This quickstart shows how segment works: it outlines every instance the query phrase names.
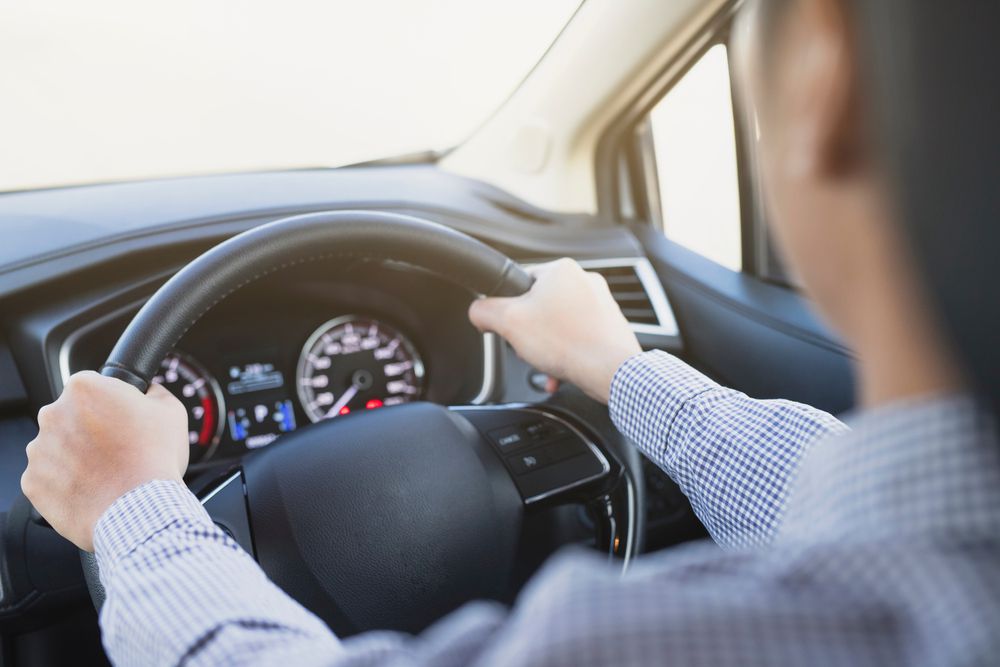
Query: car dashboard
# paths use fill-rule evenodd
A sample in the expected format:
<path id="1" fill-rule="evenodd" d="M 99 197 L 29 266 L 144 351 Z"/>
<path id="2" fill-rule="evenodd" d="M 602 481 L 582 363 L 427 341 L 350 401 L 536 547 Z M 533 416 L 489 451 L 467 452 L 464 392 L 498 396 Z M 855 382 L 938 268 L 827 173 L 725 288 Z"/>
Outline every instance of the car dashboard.
<path id="1" fill-rule="evenodd" d="M 0 247 L 0 300 L 4 323 L 0 337 L 0 512 L 11 506 L 25 462 L 24 446 L 34 435 L 36 409 L 55 399 L 72 372 L 99 369 L 130 320 L 161 284 L 198 255 L 235 234 L 289 215 L 324 210 L 377 210 L 401 212 L 437 222 L 474 236 L 526 265 L 568 255 L 604 276 L 644 347 L 683 352 L 680 333 L 663 286 L 627 226 L 607 226 L 589 216 L 553 214 L 535 209 L 490 186 L 441 173 L 432 164 L 206 177 L 22 193 L 0 196 L 0 221 L 12 228 L 14 243 Z M 413 399 L 447 405 L 535 402 L 547 399 L 544 377 L 521 361 L 501 339 L 475 330 L 466 314 L 473 295 L 466 288 L 421 269 L 390 262 L 356 260 L 342 263 L 318 262 L 290 267 L 242 287 L 216 305 L 185 334 L 161 368 L 157 380 L 180 399 L 187 409 L 192 476 L 227 467 L 248 451 L 272 446 L 282 435 L 321 419 L 348 419 L 359 411 L 385 410 Z M 650 509 L 648 526 L 662 522 L 671 540 L 684 538 L 673 522 L 674 513 L 687 505 L 661 473 L 650 465 L 648 488 L 662 488 Z"/>

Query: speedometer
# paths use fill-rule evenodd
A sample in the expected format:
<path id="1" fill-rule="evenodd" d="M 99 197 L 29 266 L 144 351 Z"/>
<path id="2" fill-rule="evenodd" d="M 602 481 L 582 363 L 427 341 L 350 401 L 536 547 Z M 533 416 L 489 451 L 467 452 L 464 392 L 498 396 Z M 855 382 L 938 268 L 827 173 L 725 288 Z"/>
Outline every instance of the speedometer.
<path id="1" fill-rule="evenodd" d="M 190 464 L 211 456 L 219 442 L 224 427 L 219 417 L 223 408 L 221 391 L 217 382 L 204 368 L 190 357 L 175 351 L 168 354 L 161 364 L 159 373 L 152 379 L 152 383 L 161 384 L 182 402 L 188 413 L 190 454 Z"/>
<path id="2" fill-rule="evenodd" d="M 296 381 L 302 408 L 311 421 L 315 422 L 360 410 L 367 410 L 409 402 L 420 397 L 423 391 L 424 366 L 413 344 L 396 329 L 375 319 L 350 315 L 336 318 L 320 326 L 305 342 L 298 364 Z"/>

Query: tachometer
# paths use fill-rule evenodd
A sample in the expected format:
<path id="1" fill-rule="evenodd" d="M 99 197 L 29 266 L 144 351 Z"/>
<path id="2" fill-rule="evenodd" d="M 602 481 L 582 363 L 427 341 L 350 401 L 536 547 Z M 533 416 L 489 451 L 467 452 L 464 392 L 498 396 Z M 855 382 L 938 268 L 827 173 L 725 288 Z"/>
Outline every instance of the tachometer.
<path id="1" fill-rule="evenodd" d="M 302 408 L 312 422 L 347 414 L 353 411 L 378 408 L 409 402 L 420 397 L 423 390 L 424 366 L 414 346 L 402 333 L 378 320 L 351 315 L 336 318 L 320 326 L 306 341 L 299 359 L 296 381 Z"/>
<path id="2" fill-rule="evenodd" d="M 162 361 L 159 374 L 153 378 L 152 382 L 163 385 L 184 404 L 188 414 L 189 427 L 190 463 L 206 459 L 212 455 L 219 442 L 224 426 L 220 418 L 223 408 L 223 399 L 218 383 L 203 367 L 188 356 L 177 352 L 172 352 Z"/>

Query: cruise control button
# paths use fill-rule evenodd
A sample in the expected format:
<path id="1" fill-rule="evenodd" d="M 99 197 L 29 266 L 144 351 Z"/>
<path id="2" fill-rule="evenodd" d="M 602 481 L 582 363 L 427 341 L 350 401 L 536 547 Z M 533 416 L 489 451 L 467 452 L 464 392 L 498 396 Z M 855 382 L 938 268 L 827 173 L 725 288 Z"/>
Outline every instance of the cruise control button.
<path id="1" fill-rule="evenodd" d="M 538 469 L 544 466 L 550 462 L 547 454 L 543 451 L 533 451 L 514 456 L 508 457 L 507 460 L 514 473 L 519 475 L 528 473 Z"/>
<path id="2" fill-rule="evenodd" d="M 525 427 L 525 431 L 530 437 L 538 439 L 543 438 L 550 432 L 550 426 L 545 422 L 537 422 L 528 425 Z"/>
<path id="3" fill-rule="evenodd" d="M 525 433 L 530 437 L 536 440 L 540 440 L 551 439 L 568 433 L 567 429 L 557 422 L 549 420 L 530 423 L 524 427 Z"/>
<path id="4" fill-rule="evenodd" d="M 581 454 L 585 454 L 589 451 L 586 445 L 582 442 L 574 438 L 567 438 L 553 442 L 545 447 L 546 454 L 550 461 L 555 462 L 570 458 Z"/>
<path id="5" fill-rule="evenodd" d="M 494 443 L 502 449 L 511 449 L 525 442 L 524 437 L 519 427 L 513 426 L 490 430 L 489 435 Z"/>

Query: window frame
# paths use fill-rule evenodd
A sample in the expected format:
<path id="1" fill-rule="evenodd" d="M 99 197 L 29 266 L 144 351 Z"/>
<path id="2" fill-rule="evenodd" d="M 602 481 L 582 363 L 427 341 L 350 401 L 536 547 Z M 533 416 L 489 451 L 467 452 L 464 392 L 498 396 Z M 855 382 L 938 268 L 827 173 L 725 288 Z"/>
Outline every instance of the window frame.
<path id="1" fill-rule="evenodd" d="M 712 17 L 681 51 L 680 56 L 666 66 L 608 127 L 599 142 L 595 159 L 595 182 L 600 216 L 619 224 L 647 224 L 662 230 L 663 226 L 658 177 L 649 118 L 651 110 L 701 59 L 713 46 L 726 45 L 730 73 L 740 210 L 740 236 L 742 272 L 779 285 L 793 287 L 784 271 L 767 229 L 752 132 L 753 117 L 734 89 L 733 64 L 734 56 L 730 41 L 732 25 L 739 3 L 732 3 Z"/>
<path id="2" fill-rule="evenodd" d="M 644 163 L 646 183 L 649 198 L 657 200 L 658 210 L 651 205 L 650 208 L 656 213 L 649 221 L 661 230 L 667 238 L 671 238 L 666 229 L 667 220 L 663 217 L 662 186 L 659 177 L 658 168 L 659 162 L 657 158 L 651 119 L 654 111 L 677 86 L 681 84 L 715 47 L 722 46 L 726 49 L 727 74 L 733 116 L 734 156 L 737 168 L 736 183 L 739 208 L 739 224 L 740 270 L 748 264 L 745 256 L 746 240 L 742 237 L 748 227 L 744 210 L 747 205 L 744 173 L 743 160 L 740 152 L 744 142 L 738 117 L 736 92 L 733 86 L 733 62 L 730 56 L 731 51 L 729 39 L 730 34 L 727 29 L 716 34 L 715 38 L 706 43 L 696 56 L 687 61 L 683 73 L 673 79 L 671 85 L 663 90 L 637 127 L 642 129 L 642 136 L 637 137 L 644 155 L 648 156 Z M 698 250 L 687 248 L 704 257 L 711 259 Z"/>

